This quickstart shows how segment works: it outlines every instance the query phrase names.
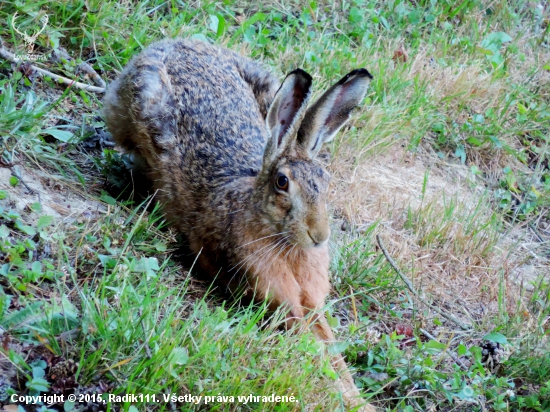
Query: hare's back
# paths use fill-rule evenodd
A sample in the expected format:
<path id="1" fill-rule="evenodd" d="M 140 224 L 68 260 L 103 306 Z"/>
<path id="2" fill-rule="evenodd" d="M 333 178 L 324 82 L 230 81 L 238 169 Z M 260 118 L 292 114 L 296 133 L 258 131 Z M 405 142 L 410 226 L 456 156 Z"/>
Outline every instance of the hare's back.
<path id="1" fill-rule="evenodd" d="M 217 179 L 254 175 L 260 168 L 267 135 L 264 117 L 247 76 L 247 65 L 255 64 L 228 50 L 212 46 L 202 42 L 185 40 L 171 40 L 161 42 L 151 46 L 141 60 L 144 65 L 150 65 L 154 71 L 159 63 L 164 67 L 166 77 L 158 79 L 167 95 L 159 100 L 173 107 L 166 107 L 171 113 L 159 113 L 155 115 L 161 121 L 148 124 L 158 124 L 158 130 L 151 134 L 161 134 L 159 141 L 166 141 L 177 146 L 178 151 L 186 158 L 179 165 L 193 175 L 199 173 L 209 182 L 214 183 Z M 174 130 L 167 129 L 168 124 L 174 124 Z"/>

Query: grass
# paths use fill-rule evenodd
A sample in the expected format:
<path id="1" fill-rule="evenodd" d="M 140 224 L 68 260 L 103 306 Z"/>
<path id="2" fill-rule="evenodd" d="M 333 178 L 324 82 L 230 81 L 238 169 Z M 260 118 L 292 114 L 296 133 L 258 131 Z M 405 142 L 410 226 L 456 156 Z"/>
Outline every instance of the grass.
<path id="1" fill-rule="evenodd" d="M 106 79 L 113 79 L 130 58 L 155 39 L 187 35 L 229 47 L 261 60 L 280 76 L 298 66 L 313 74 L 317 94 L 353 68 L 365 66 L 375 77 L 362 108 L 332 145 L 334 237 L 332 270 L 334 293 L 327 304 L 327 317 L 340 338 L 329 351 L 344 351 L 357 372 L 355 381 L 381 410 L 410 411 L 445 410 L 544 411 L 550 409 L 550 365 L 548 333 L 550 286 L 548 277 L 550 173 L 548 166 L 550 81 L 549 25 L 547 12 L 535 3 L 467 1 L 376 2 L 368 0 L 345 2 L 217 2 L 68 0 L 64 2 L 4 2 L 0 15 L 0 35 L 6 47 L 22 55 L 28 51 L 19 32 L 33 33 L 41 27 L 40 17 L 49 16 L 47 28 L 35 38 L 33 53 L 44 55 L 62 45 L 76 62 L 37 62 L 56 73 L 90 83 L 76 69 L 76 63 L 86 60 Z M 100 96 L 62 87 L 0 60 L 0 128 L 1 144 L 0 257 L 0 405 L 8 405 L 10 394 L 96 393 L 191 394 L 213 397 L 212 402 L 193 407 L 185 401 L 120 403 L 121 409 L 242 410 L 341 410 L 341 399 L 329 390 L 334 375 L 320 345 L 309 335 L 282 332 L 278 326 L 283 314 L 266 315 L 265 306 L 228 303 L 175 257 L 176 235 L 164 226 L 160 210 L 115 198 L 128 184 L 125 159 L 111 148 L 93 148 L 80 142 L 101 133 Z M 379 232 L 401 270 L 432 303 L 473 326 L 465 332 L 417 300 L 380 253 L 374 239 Z M 297 402 L 239 402 L 237 395 L 295 395 Z M 493 363 L 487 361 L 488 342 L 497 347 Z M 82 410 L 84 405 L 64 403 L 64 410 Z"/>

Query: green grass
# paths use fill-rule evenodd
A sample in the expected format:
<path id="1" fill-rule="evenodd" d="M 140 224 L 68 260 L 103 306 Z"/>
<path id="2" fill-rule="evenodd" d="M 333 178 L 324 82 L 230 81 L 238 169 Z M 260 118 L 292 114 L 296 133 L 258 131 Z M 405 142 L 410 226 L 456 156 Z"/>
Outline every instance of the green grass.
<path id="1" fill-rule="evenodd" d="M 229 307 L 212 300 L 205 290 L 189 289 L 190 277 L 167 258 L 166 246 L 152 214 L 146 221 L 143 214 L 136 219 L 121 214 L 105 216 L 97 225 L 89 221 L 69 227 L 52 227 L 52 219 L 39 218 L 36 227 L 26 226 L 14 212 L 2 213 L 2 250 L 7 262 L 1 269 L 10 288 L 0 295 L 1 331 L 22 343 L 39 344 L 53 354 L 77 361 L 76 379 L 82 388 L 97 388 L 100 383 L 112 393 L 179 394 L 246 396 L 294 395 L 300 401 L 278 406 L 276 410 L 292 410 L 305 405 L 312 393 L 329 385 L 329 381 L 321 371 L 329 371 L 328 359 L 323 356 L 322 346 L 309 335 L 285 334 L 278 327 L 282 318 L 280 313 L 265 319 L 266 306 Z M 3 354 L 31 392 L 48 392 L 50 387 L 63 384 L 52 376 L 44 375 L 45 361 L 28 362 L 16 350 L 8 349 Z M 47 246 L 57 246 L 57 256 L 35 260 Z M 56 339 L 65 332 L 77 337 L 68 345 Z M 259 402 L 252 402 L 244 410 L 271 409 Z M 323 402 L 336 408 L 339 401 L 325 394 Z M 69 256 L 78 260 L 78 270 L 66 265 Z M 230 403 L 215 402 L 221 410 L 228 410 Z M 15 298 L 20 309 L 9 309 Z M 32 294 L 40 290 L 41 300 Z M 165 402 L 160 410 L 170 406 Z M 298 358 L 301 362 L 288 362 Z"/>
<path id="2" fill-rule="evenodd" d="M 231 47 L 264 62 L 280 76 L 298 66 L 313 74 L 317 93 L 354 68 L 365 67 L 375 76 L 363 107 L 332 146 L 334 157 L 352 152 L 355 166 L 399 147 L 442 168 L 467 170 L 467 178 L 448 177 L 482 195 L 467 201 L 459 197 L 430 198 L 425 190 L 431 176 L 426 172 L 419 204 L 402 205 L 404 214 L 368 224 L 365 232 L 353 228 L 335 240 L 332 266 L 334 293 L 326 306 L 329 321 L 341 339 L 329 351 L 344 351 L 357 370 L 356 382 L 381 409 L 401 411 L 448 410 L 548 410 L 550 406 L 550 367 L 548 329 L 550 290 L 547 278 L 538 280 L 529 291 L 511 285 L 512 267 L 530 263 L 534 258 L 509 240 L 518 231 L 536 231 L 547 243 L 550 205 L 549 135 L 550 105 L 549 19 L 534 3 L 465 1 L 376 2 L 368 0 L 345 2 L 238 3 L 230 0 L 217 2 L 68 0 L 61 2 L 5 1 L 0 10 L 0 37 L 9 50 L 25 53 L 25 44 L 11 23 L 17 11 L 16 29 L 30 34 L 41 27 L 40 17 L 49 16 L 48 27 L 36 39 L 33 53 L 45 54 L 62 45 L 76 60 L 89 62 L 105 79 L 113 79 L 130 59 L 156 38 L 190 36 Z M 198 407 L 176 404 L 181 410 L 328 410 L 342 408 L 339 398 L 329 390 L 334 375 L 320 345 L 309 335 L 281 332 L 279 313 L 269 316 L 263 306 L 232 305 L 181 268 L 172 255 L 177 244 L 157 208 L 144 212 L 143 206 L 116 200 L 104 190 L 126 187 L 123 159 L 114 150 L 86 151 L 78 144 L 92 127 L 103 127 L 97 118 L 101 96 L 59 87 L 51 79 L 31 80 L 6 62 L 0 60 L 0 161 L 12 172 L 0 193 L 0 334 L 0 404 L 7 404 L 5 394 L 54 393 L 77 386 L 81 392 L 217 395 L 296 395 L 298 403 L 260 404 L 214 403 Z M 415 299 L 376 247 L 374 235 L 390 228 L 404 247 L 393 249 L 402 272 L 411 277 L 440 271 L 465 283 L 480 278 L 480 296 L 494 312 L 478 314 L 467 308 L 471 330 L 464 333 Z M 17 198 L 29 195 L 21 169 L 36 169 L 49 176 L 49 186 L 88 197 L 99 210 L 92 218 L 68 219 L 48 215 L 37 200 L 20 209 Z M 482 361 L 482 341 L 500 342 L 508 357 L 496 371 Z M 90 83 L 75 71 L 75 62 L 47 63 L 49 71 Z M 71 360 L 78 364 L 67 381 L 52 373 L 55 366 Z M 170 403 L 148 403 L 147 408 L 172 409 Z M 144 409 L 145 405 L 124 403 L 123 410 Z M 461 368 L 448 353 L 459 356 L 465 367 Z M 426 337 L 421 330 L 430 330 L 437 340 Z M 457 303 L 446 310 L 461 313 Z M 77 405 L 65 404 L 65 410 L 77 410 Z M 541 246 L 536 255 L 549 252 Z"/>

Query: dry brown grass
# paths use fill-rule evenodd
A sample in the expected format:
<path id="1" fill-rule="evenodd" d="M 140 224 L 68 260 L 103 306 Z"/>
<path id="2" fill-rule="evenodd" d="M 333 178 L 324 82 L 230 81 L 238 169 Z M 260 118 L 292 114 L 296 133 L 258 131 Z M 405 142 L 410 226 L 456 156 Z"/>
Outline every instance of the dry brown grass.
<path id="1" fill-rule="evenodd" d="M 461 177 L 461 173 L 450 173 L 427 156 L 414 156 L 400 148 L 394 148 L 393 153 L 365 159 L 357 167 L 352 148 L 342 149 L 332 165 L 333 180 L 331 202 L 336 213 L 358 228 L 365 227 L 380 220 L 379 229 L 392 256 L 400 263 L 402 268 L 412 279 L 417 288 L 454 313 L 458 313 L 482 323 L 488 322 L 498 311 L 498 297 L 501 286 L 505 288 L 507 299 L 507 310 L 514 311 L 521 292 L 517 279 L 525 260 L 525 252 L 514 239 L 507 235 L 504 227 L 498 225 L 498 219 L 492 219 L 491 205 L 484 194 L 468 189 L 468 180 Z M 531 279 L 543 274 L 544 264 L 540 260 Z M 517 229 L 524 238 L 529 236 L 528 228 Z M 429 170 L 424 196 L 422 195 L 425 175 Z"/>

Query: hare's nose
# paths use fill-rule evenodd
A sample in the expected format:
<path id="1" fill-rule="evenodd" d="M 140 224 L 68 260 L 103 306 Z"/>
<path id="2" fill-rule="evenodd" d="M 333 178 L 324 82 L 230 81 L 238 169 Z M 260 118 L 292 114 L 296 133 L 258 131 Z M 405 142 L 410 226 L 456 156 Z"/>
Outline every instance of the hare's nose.
<path id="1" fill-rule="evenodd" d="M 309 229 L 308 234 L 312 241 L 314 246 L 319 246 L 325 243 L 328 239 L 330 235 L 330 229 L 328 225 L 325 227 L 320 227 L 322 228 L 317 227 L 313 229 Z"/>

